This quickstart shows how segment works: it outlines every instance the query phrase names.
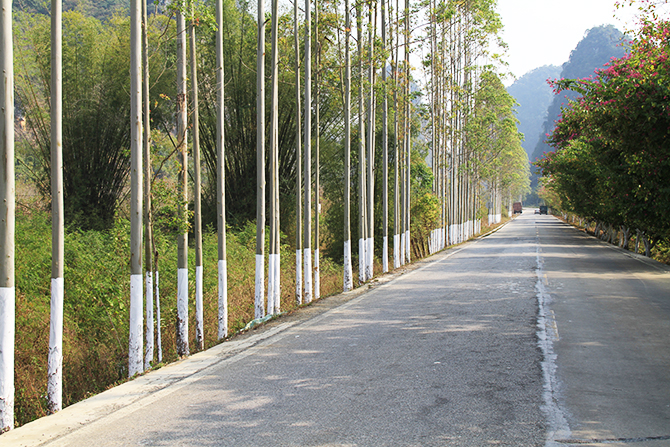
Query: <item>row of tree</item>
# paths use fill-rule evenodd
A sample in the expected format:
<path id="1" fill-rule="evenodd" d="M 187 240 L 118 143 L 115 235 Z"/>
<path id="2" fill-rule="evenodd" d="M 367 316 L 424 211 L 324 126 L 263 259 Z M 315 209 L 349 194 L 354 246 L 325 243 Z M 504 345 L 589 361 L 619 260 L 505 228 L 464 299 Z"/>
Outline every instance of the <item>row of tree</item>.
<path id="1" fill-rule="evenodd" d="M 544 194 L 554 207 L 598 223 L 597 230 L 607 230 L 608 235 L 622 230 L 623 246 L 627 246 L 630 236 L 635 232 L 642 236 L 648 257 L 654 244 L 670 237 L 668 182 L 670 174 L 670 104 L 667 91 L 667 81 L 670 75 L 669 47 L 670 23 L 648 16 L 632 44 L 630 53 L 613 60 L 591 78 L 561 80 L 554 83 L 556 90 L 570 89 L 582 95 L 563 108 L 562 115 L 548 141 L 557 149 L 536 164 L 542 169 Z"/>
<path id="2" fill-rule="evenodd" d="M 139 373 L 161 359 L 159 314 L 157 256 L 160 252 L 152 237 L 161 204 L 152 203 L 152 189 L 160 179 L 173 178 L 177 206 L 170 210 L 169 230 L 179 241 L 177 301 L 177 353 L 189 355 L 187 247 L 191 228 L 196 245 L 196 344 L 202 349 L 202 252 L 199 241 L 206 223 L 215 224 L 218 232 L 219 340 L 227 337 L 226 220 L 238 225 L 256 217 L 256 319 L 280 312 L 279 246 L 282 234 L 296 234 L 296 300 L 300 305 L 319 297 L 319 249 L 326 247 L 330 256 L 343 261 L 343 290 L 354 288 L 352 241 L 358 239 L 359 284 L 374 277 L 374 259 L 381 257 L 382 271 L 388 271 L 391 239 L 394 267 L 478 233 L 482 218 L 488 214 L 490 223 L 499 221 L 503 207 L 528 189 L 527 163 L 512 111 L 513 103 L 495 71 L 489 46 L 502 28 L 492 0 L 432 0 L 420 5 L 382 0 L 340 4 L 336 2 L 305 2 L 302 22 L 295 2 L 293 14 L 279 15 L 277 0 L 272 2 L 270 39 L 265 36 L 266 14 L 260 1 L 255 20 L 246 2 L 216 1 L 197 6 L 179 1 L 147 17 L 145 4 L 132 0 L 129 18 L 117 15 L 103 23 L 76 12 L 64 13 L 63 44 L 59 41 L 61 15 L 18 14 L 18 110 L 27 120 L 26 155 L 22 161 L 44 194 L 51 198 L 54 230 L 53 308 L 49 398 L 51 411 L 59 411 L 62 362 L 62 255 L 63 218 L 75 227 L 106 229 L 117 215 L 120 205 L 129 199 L 131 220 L 129 375 Z M 0 180 L 4 201 L 3 227 L 0 338 L 0 418 L 4 430 L 12 427 L 13 275 L 13 112 L 14 108 L 5 106 L 4 160 L 10 160 Z M 7 104 L 13 104 L 11 4 L 3 10 L 3 55 Z M 412 75 L 411 55 L 422 47 L 431 49 L 424 65 L 428 94 L 421 94 Z M 269 254 L 266 283 L 265 232 L 269 222 Z M 356 22 L 356 43 L 352 42 L 352 14 Z M 63 58 L 63 74 L 59 76 L 57 59 Z M 187 49 L 191 71 L 187 74 Z"/>

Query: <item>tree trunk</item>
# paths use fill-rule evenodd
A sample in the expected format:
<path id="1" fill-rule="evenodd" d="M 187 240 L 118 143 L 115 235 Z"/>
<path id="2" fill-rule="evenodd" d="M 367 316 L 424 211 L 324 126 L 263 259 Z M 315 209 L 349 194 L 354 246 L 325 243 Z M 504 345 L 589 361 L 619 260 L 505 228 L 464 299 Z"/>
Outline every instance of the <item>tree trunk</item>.
<path id="1" fill-rule="evenodd" d="M 225 170 L 224 129 L 224 80 L 223 37 L 223 0 L 216 0 L 216 20 L 217 24 L 216 39 L 217 85 L 217 214 L 218 246 L 218 340 L 225 339 L 228 335 L 227 263 L 225 200 Z"/>
<path id="2" fill-rule="evenodd" d="M 0 135 L 2 139 L 0 179 L 0 433 L 10 430 L 14 427 L 14 373 L 15 307 L 15 237 L 15 199 L 14 152 L 14 83 L 12 35 L 12 0 L 2 0 L 0 28 L 2 51 L 0 58 L 0 74 L 3 79 L 0 95 L 2 119 L 0 126 Z"/>
<path id="3" fill-rule="evenodd" d="M 277 0 L 272 0 L 272 23 L 271 27 L 272 51 L 271 123 L 270 170 L 271 179 L 270 198 L 270 247 L 268 277 L 268 314 L 275 314 L 280 312 L 280 228 L 279 191 L 278 114 L 278 13 Z"/>
<path id="4" fill-rule="evenodd" d="M 130 377 L 143 371 L 143 288 L 142 267 L 142 228 L 143 222 L 142 201 L 143 197 L 142 190 L 142 159 L 143 155 L 142 146 L 142 94 L 141 31 L 141 8 L 138 0 L 131 0 L 131 58 L 130 65 L 131 87 L 131 203 L 130 268 L 131 272 L 130 281 L 130 314 L 129 337 L 129 362 L 128 373 Z"/>
<path id="5" fill-rule="evenodd" d="M 304 192 L 304 241 L 303 245 L 304 273 L 304 286 L 305 302 L 309 304 L 312 300 L 312 280 L 311 237 L 311 125 L 311 103 L 312 99 L 311 90 L 312 77 L 311 68 L 311 21 L 310 0 L 305 0 L 305 70 L 304 129 Z"/>
<path id="6" fill-rule="evenodd" d="M 194 185 L 195 189 L 194 200 L 194 217 L 195 257 L 195 307 L 196 313 L 195 317 L 196 327 L 196 345 L 198 350 L 204 350 L 203 292 L 203 271 L 202 248 L 202 223 L 201 200 L 201 172 L 199 134 L 199 108 L 198 87 L 196 42 L 194 18 L 194 6 L 191 2 L 190 44 L 191 85 L 193 106 L 192 118 L 193 140 Z"/>
<path id="7" fill-rule="evenodd" d="M 142 2 L 142 55 L 143 77 L 142 88 L 143 102 L 143 137 L 144 197 L 143 201 L 144 215 L 144 251 L 145 281 L 145 303 L 146 311 L 145 318 L 146 324 L 144 362 L 144 369 L 147 370 L 151 368 L 154 358 L 154 289 L 153 280 L 154 276 L 152 259 L 153 233 L 151 194 L 151 179 L 152 169 L 150 145 L 151 140 L 149 80 L 148 41 L 147 26 L 148 22 L 146 2 Z"/>
<path id="8" fill-rule="evenodd" d="M 298 1 L 294 0 L 294 39 L 295 61 L 295 84 L 296 106 L 296 304 L 301 305 L 303 301 L 302 289 L 303 285 L 302 248 L 302 195 L 303 191 L 302 182 L 302 153 L 301 140 L 302 136 L 301 123 L 301 107 L 300 70 L 299 66 L 300 58 L 298 28 Z"/>
<path id="9" fill-rule="evenodd" d="M 63 335 L 64 263 L 64 212 L 63 189 L 62 140 L 62 2 L 58 0 L 53 0 L 51 4 L 51 168 L 52 220 L 52 260 L 51 283 L 51 307 L 47 386 L 48 408 L 51 413 L 62 410 Z"/>
<path id="10" fill-rule="evenodd" d="M 315 35 L 317 52 L 316 57 L 315 88 L 315 102 L 314 106 L 315 114 L 315 211 L 315 222 L 314 231 L 315 235 L 314 260 L 314 295 L 315 299 L 320 299 L 320 258 L 319 254 L 320 244 L 320 151 L 320 81 L 321 59 L 321 46 L 319 38 L 319 17 L 318 0 L 315 0 Z"/>
<path id="11" fill-rule="evenodd" d="M 345 292 L 353 289 L 353 274 L 351 258 L 351 159 L 351 79 L 350 52 L 350 41 L 351 31 L 350 8 L 349 0 L 345 0 L 345 102 L 344 118 L 345 124 L 345 142 L 344 167 L 345 171 L 344 182 L 344 260 L 343 289 Z"/>
<path id="12" fill-rule="evenodd" d="M 382 192 L 383 236 L 382 265 L 383 274 L 389 271 L 388 256 L 388 213 L 389 209 L 388 202 L 388 108 L 387 85 L 387 77 L 386 56 L 382 63 L 382 94 L 383 98 L 382 109 L 382 145 L 383 169 Z M 386 55 L 386 0 L 381 0 L 381 6 L 382 46 L 382 53 Z"/>
<path id="13" fill-rule="evenodd" d="M 186 76 L 186 33 L 185 20 L 183 12 L 184 7 L 184 1 L 179 2 L 180 8 L 176 13 L 177 31 L 177 135 L 180 165 L 178 185 L 182 205 L 180 210 L 181 216 L 182 233 L 178 238 L 178 263 L 177 308 L 177 354 L 182 357 L 189 355 L 188 320 L 188 233 L 187 229 L 188 217 L 188 182 L 187 117 L 187 102 L 186 97 L 187 93 Z"/>
<path id="14" fill-rule="evenodd" d="M 256 248 L 255 283 L 255 319 L 265 317 L 265 276 L 264 272 L 265 266 L 265 172 L 265 65 L 264 61 L 265 53 L 265 22 L 264 1 L 258 1 L 258 7 L 257 76 L 257 139 L 256 143 L 257 155 L 257 210 L 256 223 L 257 227 Z"/>

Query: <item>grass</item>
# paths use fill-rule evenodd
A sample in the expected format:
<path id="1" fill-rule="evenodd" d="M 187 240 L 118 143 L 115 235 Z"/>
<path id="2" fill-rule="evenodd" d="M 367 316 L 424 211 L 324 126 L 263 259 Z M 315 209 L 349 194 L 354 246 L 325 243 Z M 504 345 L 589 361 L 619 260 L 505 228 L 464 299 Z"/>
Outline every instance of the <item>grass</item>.
<path id="1" fill-rule="evenodd" d="M 129 223 L 120 218 L 110 232 L 74 231 L 66 233 L 63 356 L 63 403 L 65 407 L 127 379 L 129 286 Z M 46 388 L 50 317 L 51 225 L 48 213 L 32 210 L 16 213 L 16 284 L 15 419 L 18 426 L 47 414 Z M 237 332 L 254 318 L 255 258 L 255 224 L 249 224 L 239 231 L 227 231 L 229 334 Z M 164 234 L 157 234 L 159 258 L 163 363 L 177 360 L 175 338 L 177 279 L 177 239 Z M 204 327 L 205 349 L 218 343 L 217 336 L 218 295 L 217 288 L 217 235 L 211 231 L 205 231 L 203 236 L 204 302 Z M 295 250 L 284 244 L 281 251 L 282 284 L 281 307 L 283 311 L 295 310 Z M 339 292 L 342 284 L 342 269 L 328 259 L 321 258 L 321 290 L 323 296 Z M 189 333 L 191 352 L 195 352 L 195 305 L 193 300 L 195 285 L 194 247 L 189 248 L 189 297 Z"/>

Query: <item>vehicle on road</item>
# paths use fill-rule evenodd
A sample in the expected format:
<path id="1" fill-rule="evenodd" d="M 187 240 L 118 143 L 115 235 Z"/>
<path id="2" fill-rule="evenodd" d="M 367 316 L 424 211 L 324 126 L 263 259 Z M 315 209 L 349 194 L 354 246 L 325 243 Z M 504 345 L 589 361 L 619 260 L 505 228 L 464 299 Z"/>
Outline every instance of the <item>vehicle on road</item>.
<path id="1" fill-rule="evenodd" d="M 514 203 L 513 204 L 513 214 L 520 214 L 523 212 L 522 203 L 520 202 L 516 202 Z"/>
<path id="2" fill-rule="evenodd" d="M 545 205 L 541 206 L 540 207 L 539 213 L 542 214 L 548 214 L 548 207 Z"/>

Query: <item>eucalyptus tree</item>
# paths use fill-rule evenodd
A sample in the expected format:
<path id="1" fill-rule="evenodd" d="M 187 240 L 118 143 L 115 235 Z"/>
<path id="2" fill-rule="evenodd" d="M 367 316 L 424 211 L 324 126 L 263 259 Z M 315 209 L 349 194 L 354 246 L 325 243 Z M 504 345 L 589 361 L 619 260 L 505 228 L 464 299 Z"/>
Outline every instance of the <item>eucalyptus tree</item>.
<path id="1" fill-rule="evenodd" d="M 410 69 L 409 58 L 410 50 L 409 46 L 410 40 L 410 7 L 409 0 L 405 0 L 405 33 L 404 52 L 405 60 L 404 64 L 405 80 L 404 105 L 405 109 L 404 149 L 405 157 L 405 175 L 404 177 L 405 185 L 403 189 L 404 195 L 403 199 L 404 205 L 403 209 L 404 233 L 405 243 L 403 249 L 404 252 L 403 263 L 410 263 L 410 257 L 411 244 L 410 235 L 410 216 L 411 178 L 411 108 L 410 95 L 411 91 L 410 86 Z"/>
<path id="2" fill-rule="evenodd" d="M 225 203 L 225 176 L 224 123 L 224 68 L 223 45 L 223 0 L 216 0 L 216 83 L 217 87 L 216 146 L 217 159 L 216 163 L 217 181 L 217 210 L 218 252 L 218 340 L 225 339 L 228 335 L 227 261 Z"/>
<path id="3" fill-rule="evenodd" d="M 279 84 L 278 59 L 279 55 L 278 46 L 278 0 L 272 0 L 272 12 L 271 35 L 272 55 L 271 68 L 272 72 L 271 85 L 270 162 L 270 174 L 271 178 L 270 187 L 270 247 L 268 275 L 268 303 L 267 310 L 268 314 L 277 314 L 280 310 L 280 258 L 279 247 L 280 243 L 279 198 L 279 178 L 278 121 L 278 92 Z"/>
<path id="4" fill-rule="evenodd" d="M 363 57 L 363 42 L 364 38 L 362 26 L 363 21 L 362 17 L 363 13 L 361 5 L 362 0 L 358 0 L 356 5 L 357 21 L 358 66 L 359 73 L 358 96 L 359 148 L 359 221 L 359 282 L 364 284 L 367 280 L 367 272 L 366 265 L 367 257 L 366 253 L 367 249 L 367 222 L 366 213 L 367 209 L 366 178 L 366 159 L 364 105 L 364 101 L 363 88 L 364 84 Z"/>
<path id="5" fill-rule="evenodd" d="M 304 64 L 305 68 L 304 117 L 304 130 L 303 134 L 304 140 L 304 205 L 303 209 L 304 213 L 304 241 L 303 245 L 304 261 L 304 275 L 305 285 L 304 291 L 305 297 L 304 301 L 309 304 L 312 300 L 312 269 L 311 246 L 311 133 L 311 105 L 312 100 L 311 87 L 312 78 L 311 69 L 311 21 L 310 0 L 305 0 L 305 60 Z"/>
<path id="6" fill-rule="evenodd" d="M 63 331 L 64 268 L 64 214 L 63 191 L 62 146 L 62 104 L 63 100 L 62 83 L 62 2 L 58 0 L 53 0 L 51 4 L 51 171 L 52 205 L 52 252 L 50 330 L 47 381 L 47 394 L 49 411 L 53 413 L 62 410 Z"/>
<path id="7" fill-rule="evenodd" d="M 130 72 L 131 114 L 130 118 L 131 136 L 131 210 L 130 264 L 131 268 L 130 289 L 129 358 L 128 370 L 129 378 L 143 371 L 143 290 L 142 261 L 142 228 L 143 222 L 142 201 L 143 197 L 142 190 L 142 159 L 143 155 L 142 146 L 142 89 L 141 8 L 139 0 L 131 0 L 131 49 Z"/>
<path id="8" fill-rule="evenodd" d="M 372 4 L 373 0 L 368 0 L 368 65 L 367 70 L 368 76 L 367 95 L 368 99 L 367 110 L 367 140 L 366 163 L 366 178 L 367 182 L 366 191 L 366 208 L 365 212 L 367 233 L 365 240 L 365 277 L 366 281 L 372 279 L 374 275 L 373 268 L 374 242 L 374 179 L 373 174 L 375 150 L 374 140 L 376 128 L 375 110 L 374 77 L 375 70 L 374 61 L 374 55 L 375 33 L 376 26 L 373 13 L 373 8 Z"/>
<path id="9" fill-rule="evenodd" d="M 14 427 L 14 355 L 15 333 L 15 270 L 14 266 L 15 252 L 15 191 L 14 168 L 14 78 L 12 38 L 12 0 L 2 0 L 0 27 L 2 50 L 0 57 L 0 71 L 3 82 L 0 91 L 0 103 L 2 107 L 2 118 L 0 122 L 0 133 L 2 140 L 0 155 L 2 166 L 0 170 L 0 340 L 0 433 L 10 430 Z"/>
<path id="10" fill-rule="evenodd" d="M 344 124 L 345 128 L 344 153 L 344 254 L 343 287 L 344 291 L 350 291 L 353 287 L 353 275 L 351 257 L 351 146 L 351 72 L 350 49 L 351 26 L 350 13 L 350 5 L 349 0 L 345 0 L 345 73 L 344 82 L 345 86 L 344 107 Z"/>
<path id="11" fill-rule="evenodd" d="M 177 332 L 176 343 L 178 356 L 189 356 L 188 321 L 188 198 L 187 176 L 188 168 L 187 133 L 187 104 L 186 97 L 187 93 L 186 64 L 186 30 L 184 14 L 185 5 L 183 0 L 180 0 L 176 14 L 177 36 L 177 148 L 179 155 L 180 167 L 179 171 L 178 186 L 181 202 L 181 210 L 182 232 L 178 237 L 178 269 L 177 314 Z"/>
<path id="12" fill-rule="evenodd" d="M 385 273 L 389 271 L 388 256 L 388 214 L 389 210 L 388 201 L 388 106 L 387 70 L 386 61 L 388 57 L 386 51 L 387 51 L 386 18 L 386 0 L 381 0 L 381 35 L 382 46 L 381 50 L 383 55 L 382 70 L 382 143 L 382 163 L 383 173 L 382 192 L 383 236 L 382 263 L 382 271 Z"/>
<path id="13" fill-rule="evenodd" d="M 257 103 L 256 107 L 257 115 L 256 125 L 257 129 L 256 141 L 257 163 L 257 211 L 256 222 L 257 228 L 256 241 L 255 286 L 255 319 L 265 317 L 265 307 L 264 303 L 265 295 L 264 271 L 265 253 L 265 150 L 265 64 L 265 21 L 264 0 L 259 0 L 257 10 L 258 29 L 257 34 Z"/>
<path id="14" fill-rule="evenodd" d="M 189 30 L 190 50 L 190 76 L 193 108 L 192 113 L 193 145 L 192 150 L 193 154 L 194 172 L 194 222 L 195 252 L 195 301 L 196 345 L 198 350 L 204 350 L 203 294 L 203 271 L 202 248 L 202 220 L 201 197 L 201 168 L 199 122 L 199 105 L 196 36 L 195 23 L 195 7 L 191 1 Z"/>
<path id="15" fill-rule="evenodd" d="M 400 234 L 401 230 L 400 187 L 400 155 L 399 124 L 399 100 L 398 96 L 399 84 L 399 69 L 398 71 L 400 41 L 399 0 L 396 0 L 395 15 L 395 38 L 394 51 L 392 51 L 393 84 L 394 118 L 394 216 L 394 268 L 398 268 L 402 265 L 401 258 L 401 239 Z"/>
<path id="16" fill-rule="evenodd" d="M 150 369 L 154 358 L 154 342 L 155 338 L 154 329 L 154 280 L 153 247 L 154 242 L 151 203 L 151 177 L 152 173 L 150 145 L 151 141 L 150 108 L 149 81 L 150 81 L 148 35 L 148 19 L 146 2 L 142 2 L 142 57 L 143 73 L 142 92 L 143 98 L 142 102 L 143 108 L 143 152 L 144 182 L 143 186 L 144 232 L 144 255 L 145 277 L 145 325 L 146 329 L 145 338 L 144 370 Z M 160 334 L 160 318 L 158 320 L 158 334 Z M 160 306 L 158 302 L 156 308 L 159 312 Z"/>
<path id="17" fill-rule="evenodd" d="M 303 286 L 302 249 L 302 177 L 302 155 L 301 140 L 302 136 L 301 123 L 301 108 L 300 67 L 300 56 L 298 26 L 298 0 L 293 0 L 294 8 L 294 20 L 293 24 L 294 38 L 295 63 L 294 67 L 295 73 L 296 121 L 295 129 L 296 129 L 296 177 L 296 305 L 302 304 L 303 299 L 302 290 Z"/>
<path id="18" fill-rule="evenodd" d="M 315 102 L 314 106 L 315 118 L 315 164 L 314 168 L 315 172 L 315 203 L 314 248 L 314 299 L 320 299 L 320 258 L 319 254 L 320 240 L 320 153 L 320 95 L 321 91 L 320 87 L 321 61 L 321 44 L 319 34 L 319 0 L 314 0 L 315 31 L 316 49 L 315 93 Z"/>

